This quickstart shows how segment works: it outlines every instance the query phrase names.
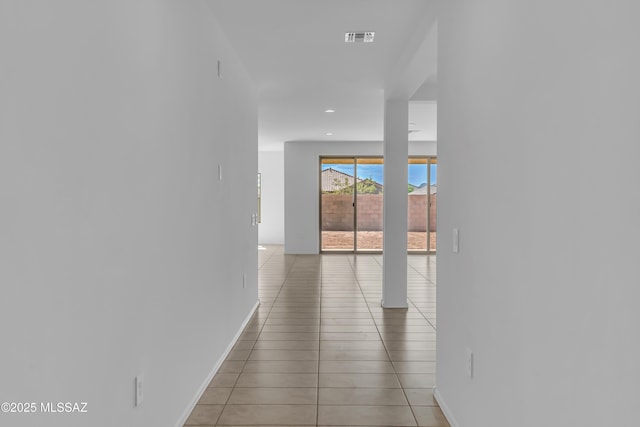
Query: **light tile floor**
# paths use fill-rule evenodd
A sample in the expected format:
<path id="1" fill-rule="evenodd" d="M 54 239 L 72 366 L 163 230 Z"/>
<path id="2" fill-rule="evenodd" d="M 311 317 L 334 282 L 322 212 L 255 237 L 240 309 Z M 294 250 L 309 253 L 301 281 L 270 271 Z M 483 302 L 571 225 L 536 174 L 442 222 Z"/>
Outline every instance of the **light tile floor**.
<path id="1" fill-rule="evenodd" d="M 185 426 L 408 426 L 449 427 L 432 394 L 435 378 L 435 256 L 409 255 L 408 291 L 410 306 L 407 310 L 382 310 L 381 305 L 382 255 L 284 255 L 282 247 L 272 246 L 259 252 L 259 308 L 186 422 Z"/>

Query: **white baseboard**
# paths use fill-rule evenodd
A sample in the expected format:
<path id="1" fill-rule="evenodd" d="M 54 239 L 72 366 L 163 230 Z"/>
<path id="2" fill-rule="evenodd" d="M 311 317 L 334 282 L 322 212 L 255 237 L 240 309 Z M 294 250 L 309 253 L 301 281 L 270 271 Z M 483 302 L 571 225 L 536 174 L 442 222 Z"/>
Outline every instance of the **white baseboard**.
<path id="1" fill-rule="evenodd" d="M 251 319 L 261 302 L 258 299 L 245 319 L 234 337 L 218 360 L 209 374 L 202 384 L 176 425 L 176 427 L 183 427 L 184 424 L 193 410 L 215 375 L 236 343 L 248 323 Z"/>
<path id="2" fill-rule="evenodd" d="M 459 427 L 459 425 L 453 416 L 451 411 L 442 397 L 439 391 L 436 386 L 433 392 L 434 397 L 443 413 L 445 417 L 449 423 L 451 427 Z"/>

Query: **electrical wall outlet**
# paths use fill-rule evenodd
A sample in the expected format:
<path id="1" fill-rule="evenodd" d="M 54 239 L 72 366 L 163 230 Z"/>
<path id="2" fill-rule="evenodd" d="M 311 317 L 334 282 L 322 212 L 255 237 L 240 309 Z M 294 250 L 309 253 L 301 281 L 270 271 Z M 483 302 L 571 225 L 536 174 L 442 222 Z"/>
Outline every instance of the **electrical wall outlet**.
<path id="1" fill-rule="evenodd" d="M 143 402 L 144 398 L 144 381 L 143 374 L 139 374 L 139 375 L 135 377 L 135 407 L 138 407 Z"/>
<path id="2" fill-rule="evenodd" d="M 456 228 L 454 228 L 453 231 L 453 240 L 452 245 L 453 249 L 453 253 L 458 253 L 459 251 L 459 230 Z"/>

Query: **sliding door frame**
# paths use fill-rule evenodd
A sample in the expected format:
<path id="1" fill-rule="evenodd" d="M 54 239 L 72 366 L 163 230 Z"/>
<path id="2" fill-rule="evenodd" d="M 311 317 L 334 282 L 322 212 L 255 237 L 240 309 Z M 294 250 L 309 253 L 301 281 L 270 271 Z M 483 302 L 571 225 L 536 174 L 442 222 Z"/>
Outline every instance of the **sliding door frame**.
<path id="1" fill-rule="evenodd" d="M 354 155 L 344 156 L 319 156 L 318 177 L 318 181 L 319 243 L 319 253 L 332 253 L 381 254 L 382 250 L 358 250 L 358 225 L 357 221 L 358 213 L 358 198 L 357 189 L 358 159 L 380 159 L 384 166 L 384 157 L 372 155 L 366 156 L 358 156 Z M 322 167 L 324 159 L 350 160 L 353 165 L 353 170 L 354 174 L 352 194 L 353 218 L 353 247 L 350 249 L 331 249 L 327 250 L 323 249 L 322 204 Z M 410 251 L 407 247 L 407 253 L 419 255 L 422 254 L 432 255 L 436 254 L 436 248 L 431 248 L 431 229 L 430 231 L 432 198 L 431 191 L 432 181 L 431 164 L 437 164 L 437 156 L 429 155 L 417 155 L 408 157 L 408 164 L 413 159 L 425 159 L 427 168 L 427 177 L 428 193 L 426 211 L 426 240 L 425 244 L 426 250 L 420 250 Z"/>
<path id="2" fill-rule="evenodd" d="M 425 160 L 426 162 L 427 170 L 426 183 L 428 187 L 426 214 L 426 239 L 425 246 L 426 250 L 411 250 L 407 249 L 408 254 L 419 255 L 436 255 L 436 248 L 431 248 L 431 232 L 430 228 L 431 218 L 431 211 L 432 201 L 431 188 L 432 184 L 431 167 L 432 163 L 437 165 L 437 156 L 431 155 L 413 155 L 408 157 L 409 164 L 411 164 L 411 160 Z"/>
<path id="3" fill-rule="evenodd" d="M 380 159 L 383 166 L 384 164 L 384 156 L 369 155 L 359 156 L 354 155 L 344 156 L 319 156 L 319 181 L 318 185 L 319 203 L 319 253 L 334 253 L 375 254 L 381 254 L 383 250 L 358 250 L 358 242 L 357 238 L 358 232 L 357 216 L 358 210 L 357 179 L 358 167 L 357 159 Z M 351 160 L 353 165 L 354 177 L 352 187 L 353 223 L 353 248 L 349 250 L 334 249 L 324 250 L 323 246 L 322 231 L 323 233 L 322 222 L 322 166 L 325 159 Z"/>

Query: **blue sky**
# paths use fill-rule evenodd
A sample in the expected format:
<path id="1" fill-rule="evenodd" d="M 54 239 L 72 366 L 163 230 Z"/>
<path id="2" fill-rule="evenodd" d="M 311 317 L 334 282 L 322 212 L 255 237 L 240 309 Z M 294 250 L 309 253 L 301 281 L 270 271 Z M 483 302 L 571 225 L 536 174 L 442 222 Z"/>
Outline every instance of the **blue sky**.
<path id="1" fill-rule="evenodd" d="M 377 164 L 358 164 L 358 177 L 363 179 L 370 178 L 379 183 L 384 185 L 383 178 L 383 165 Z M 418 186 L 427 181 L 427 164 L 408 164 L 408 183 Z M 354 170 L 353 165 L 337 164 L 323 164 L 322 167 L 323 170 L 330 168 L 352 175 Z M 437 165 L 430 165 L 431 169 L 431 177 L 432 185 L 437 183 Z"/>

